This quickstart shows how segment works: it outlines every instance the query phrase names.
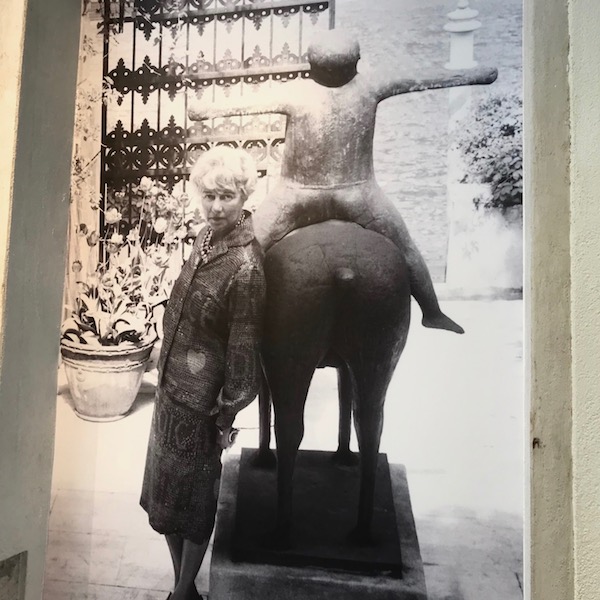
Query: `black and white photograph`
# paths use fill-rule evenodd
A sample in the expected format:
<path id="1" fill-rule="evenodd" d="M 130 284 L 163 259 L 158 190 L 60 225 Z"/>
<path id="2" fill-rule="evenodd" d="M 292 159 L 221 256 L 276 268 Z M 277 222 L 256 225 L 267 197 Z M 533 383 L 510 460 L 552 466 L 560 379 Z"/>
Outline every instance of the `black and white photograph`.
<path id="1" fill-rule="evenodd" d="M 278 600 L 282 599 L 517 600 L 524 597 L 525 412 L 523 366 L 523 197 L 522 2 L 513 0 L 82 0 L 69 210 L 68 243 L 60 344 L 52 489 L 43 600 Z"/>

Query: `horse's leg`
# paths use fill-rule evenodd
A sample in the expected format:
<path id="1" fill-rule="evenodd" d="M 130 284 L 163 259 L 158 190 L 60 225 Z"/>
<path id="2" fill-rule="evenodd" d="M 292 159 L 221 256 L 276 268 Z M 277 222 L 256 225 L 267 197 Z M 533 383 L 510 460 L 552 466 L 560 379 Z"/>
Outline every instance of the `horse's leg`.
<path id="1" fill-rule="evenodd" d="M 338 448 L 333 457 L 334 462 L 340 465 L 347 466 L 352 466 L 358 464 L 359 460 L 358 456 L 351 452 L 350 447 L 352 416 L 352 408 L 356 391 L 352 373 L 348 365 L 343 361 L 337 368 L 338 382 L 339 416 Z"/>
<path id="2" fill-rule="evenodd" d="M 280 365 L 268 370 L 268 375 L 274 404 L 275 420 L 275 430 L 277 449 L 277 489 L 278 495 L 277 516 L 273 544 L 282 549 L 287 548 L 291 545 L 291 530 L 293 507 L 293 475 L 297 453 L 304 434 L 304 409 L 310 382 L 317 363 L 312 364 L 302 361 L 302 364 L 294 366 L 290 364 L 286 366 Z"/>
<path id="3" fill-rule="evenodd" d="M 263 371 L 260 393 L 259 391 L 259 448 L 253 459 L 253 465 L 258 468 L 274 468 L 276 465 L 276 460 L 275 453 L 270 448 L 270 441 L 271 437 L 270 433 L 271 421 L 271 395 L 267 379 Z"/>
<path id="4" fill-rule="evenodd" d="M 360 454 L 360 485 L 358 515 L 355 529 L 352 533 L 352 537 L 361 544 L 367 544 L 371 542 L 371 527 L 374 503 L 374 494 L 380 441 L 383 425 L 383 410 L 386 392 L 395 366 L 395 361 L 375 360 L 373 355 L 368 363 L 361 360 L 355 361 L 353 368 L 357 389 L 354 408 L 354 419 Z"/>

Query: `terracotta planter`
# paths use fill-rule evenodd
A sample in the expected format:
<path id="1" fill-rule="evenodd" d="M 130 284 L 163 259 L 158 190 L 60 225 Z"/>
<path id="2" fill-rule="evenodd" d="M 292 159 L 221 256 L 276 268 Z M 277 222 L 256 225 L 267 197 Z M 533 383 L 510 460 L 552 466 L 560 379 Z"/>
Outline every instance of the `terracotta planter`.
<path id="1" fill-rule="evenodd" d="M 127 415 L 131 408 L 139 391 L 146 365 L 153 347 L 155 340 L 151 340 L 139 346 L 131 347 L 108 346 L 95 348 L 68 341 L 61 341 L 61 355 L 76 414 L 85 420 L 102 422 L 118 420 Z"/>

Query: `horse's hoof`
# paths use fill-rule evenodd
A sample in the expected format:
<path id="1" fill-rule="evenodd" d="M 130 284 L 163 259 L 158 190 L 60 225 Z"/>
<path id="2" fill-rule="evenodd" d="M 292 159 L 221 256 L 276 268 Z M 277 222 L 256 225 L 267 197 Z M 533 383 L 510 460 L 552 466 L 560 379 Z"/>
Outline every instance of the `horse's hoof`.
<path id="1" fill-rule="evenodd" d="M 349 450 L 337 450 L 332 456 L 332 460 L 336 465 L 340 466 L 351 467 L 355 466 L 359 464 L 360 460 L 358 455 Z"/>
<path id="2" fill-rule="evenodd" d="M 255 453 L 251 462 L 252 466 L 256 468 L 263 469 L 275 469 L 277 461 L 275 453 L 271 449 L 263 450 L 259 450 Z"/>

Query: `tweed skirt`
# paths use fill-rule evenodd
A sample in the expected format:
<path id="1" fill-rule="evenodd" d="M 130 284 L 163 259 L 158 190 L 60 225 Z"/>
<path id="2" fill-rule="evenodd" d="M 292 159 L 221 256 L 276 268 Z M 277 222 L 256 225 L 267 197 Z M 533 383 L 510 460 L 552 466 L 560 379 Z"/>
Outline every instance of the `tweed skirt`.
<path id="1" fill-rule="evenodd" d="M 177 402 L 175 395 L 159 388 L 157 392 L 151 428 L 140 504 L 148 514 L 150 526 L 160 534 L 175 534 L 199 544 L 204 542 L 210 537 L 214 525 L 219 489 L 221 469 L 221 450 L 216 441 L 217 436 L 216 417 L 205 416 L 190 408 Z"/>

